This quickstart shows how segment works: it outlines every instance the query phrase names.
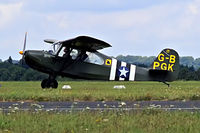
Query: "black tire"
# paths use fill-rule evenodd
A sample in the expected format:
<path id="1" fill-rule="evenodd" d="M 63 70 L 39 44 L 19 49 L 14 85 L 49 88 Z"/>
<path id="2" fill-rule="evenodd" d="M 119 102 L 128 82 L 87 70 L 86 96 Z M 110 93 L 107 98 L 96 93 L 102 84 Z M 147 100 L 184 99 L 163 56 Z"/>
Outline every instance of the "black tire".
<path id="1" fill-rule="evenodd" d="M 50 86 L 51 87 L 55 89 L 58 87 L 58 82 L 56 80 L 52 80 Z"/>
<path id="2" fill-rule="evenodd" d="M 48 79 L 44 79 L 41 83 L 41 86 L 44 90 L 46 88 L 50 88 L 50 83 Z"/>

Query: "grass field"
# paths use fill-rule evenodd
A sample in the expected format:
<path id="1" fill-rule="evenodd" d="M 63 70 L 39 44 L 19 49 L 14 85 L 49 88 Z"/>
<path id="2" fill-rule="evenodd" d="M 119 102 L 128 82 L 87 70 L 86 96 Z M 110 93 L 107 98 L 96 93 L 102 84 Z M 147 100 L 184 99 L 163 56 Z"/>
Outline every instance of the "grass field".
<path id="1" fill-rule="evenodd" d="M 200 124 L 200 113 L 182 112 L 167 112 L 151 110 L 145 110 L 147 111 L 133 112 L 106 112 L 108 111 L 102 112 L 89 112 L 87 111 L 83 112 L 67 113 L 59 114 L 43 112 L 39 113 L 26 112 L 22 112 L 7 114 L 0 113 L 0 132 L 31 133 L 92 133 L 199 133 L 200 129 L 199 122 Z"/>
<path id="2" fill-rule="evenodd" d="M 87 110 L 80 112 L 57 113 L 41 111 L 37 112 L 22 112 L 18 111 L 7 113 L 2 113 L 0 110 L 0 132 L 9 132 L 21 133 L 25 132 L 42 133 L 83 133 L 199 133 L 200 129 L 199 123 L 200 123 L 200 112 L 183 112 L 179 111 L 175 112 L 170 112 L 155 110 L 131 111 L 91 111 Z M 58 89 L 52 89 L 42 90 L 40 86 L 40 82 L 0 82 L 1 85 L 0 90 L 0 100 L 3 101 L 112 101 L 116 100 L 120 101 L 141 100 L 200 100 L 200 82 L 196 81 L 179 81 L 173 82 L 169 88 L 164 84 L 156 82 L 99 82 L 77 81 L 72 82 L 60 82 Z M 126 89 L 117 90 L 112 88 L 115 85 L 125 85 Z M 61 89 L 64 84 L 72 85 L 72 90 L 63 90 Z"/>
<path id="3" fill-rule="evenodd" d="M 42 90 L 40 86 L 40 82 L 0 82 L 1 85 L 0 90 L 0 101 L 20 101 L 24 100 L 43 101 L 112 101 L 116 100 L 120 101 L 151 100 L 200 100 L 200 81 L 180 81 L 172 82 L 169 88 L 162 83 L 154 82 L 109 82 L 73 81 L 68 82 L 59 82 L 59 86 L 58 89 L 50 89 Z M 63 90 L 61 89 L 64 84 L 72 85 L 72 90 Z M 117 90 L 119 89 L 113 89 L 113 85 L 125 85 L 126 89 Z"/>

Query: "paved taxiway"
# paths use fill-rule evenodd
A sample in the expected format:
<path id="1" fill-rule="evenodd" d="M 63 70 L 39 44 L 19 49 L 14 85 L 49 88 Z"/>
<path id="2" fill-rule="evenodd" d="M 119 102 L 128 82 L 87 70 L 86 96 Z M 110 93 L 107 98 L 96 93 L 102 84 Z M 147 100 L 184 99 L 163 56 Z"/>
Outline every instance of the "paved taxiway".
<path id="1" fill-rule="evenodd" d="M 116 101 L 108 102 L 101 101 L 97 102 L 0 102 L 0 110 L 5 111 L 21 110 L 22 111 L 36 111 L 40 110 L 47 111 L 61 111 L 59 112 L 66 111 L 74 111 L 93 110 L 91 111 L 100 110 L 125 110 L 129 111 L 133 110 L 156 109 L 168 111 L 176 111 L 174 110 L 181 111 L 200 111 L 200 100 L 195 100 L 197 101 L 132 101 L 120 102 Z"/>

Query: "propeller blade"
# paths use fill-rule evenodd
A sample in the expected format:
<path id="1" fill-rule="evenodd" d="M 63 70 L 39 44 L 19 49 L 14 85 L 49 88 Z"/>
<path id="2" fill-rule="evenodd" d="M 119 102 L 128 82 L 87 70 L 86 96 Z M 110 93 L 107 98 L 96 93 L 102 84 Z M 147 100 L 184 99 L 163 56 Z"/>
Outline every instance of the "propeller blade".
<path id="1" fill-rule="evenodd" d="M 23 51 L 18 52 L 22 55 L 21 64 L 22 66 L 24 61 L 24 56 L 26 48 L 26 44 L 27 36 L 27 31 L 25 34 L 24 42 Z"/>
<path id="2" fill-rule="evenodd" d="M 27 37 L 27 33 L 26 31 L 25 36 L 24 43 L 23 52 L 24 54 L 26 47 L 26 43 Z"/>

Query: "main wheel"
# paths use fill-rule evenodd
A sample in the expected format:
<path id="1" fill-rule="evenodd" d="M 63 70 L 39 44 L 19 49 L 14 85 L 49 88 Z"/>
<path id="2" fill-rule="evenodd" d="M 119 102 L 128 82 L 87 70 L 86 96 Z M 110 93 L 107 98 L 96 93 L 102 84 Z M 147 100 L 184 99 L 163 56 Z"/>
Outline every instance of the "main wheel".
<path id="1" fill-rule="evenodd" d="M 50 88 L 50 83 L 48 79 L 44 79 L 41 83 L 41 87 L 44 89 L 45 88 Z"/>
<path id="2" fill-rule="evenodd" d="M 41 87 L 44 89 L 45 88 L 51 88 L 49 87 L 53 88 L 57 88 L 58 86 L 58 82 L 55 80 L 44 79 L 41 83 Z"/>
<path id="3" fill-rule="evenodd" d="M 50 87 L 54 88 L 55 90 L 58 86 L 58 82 L 55 80 L 51 80 Z"/>

